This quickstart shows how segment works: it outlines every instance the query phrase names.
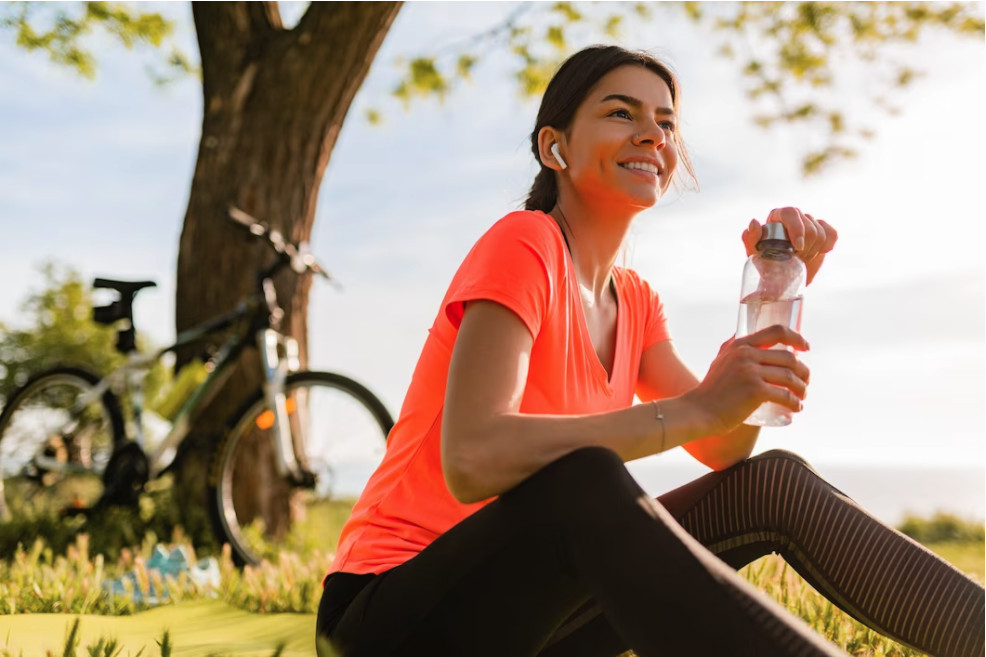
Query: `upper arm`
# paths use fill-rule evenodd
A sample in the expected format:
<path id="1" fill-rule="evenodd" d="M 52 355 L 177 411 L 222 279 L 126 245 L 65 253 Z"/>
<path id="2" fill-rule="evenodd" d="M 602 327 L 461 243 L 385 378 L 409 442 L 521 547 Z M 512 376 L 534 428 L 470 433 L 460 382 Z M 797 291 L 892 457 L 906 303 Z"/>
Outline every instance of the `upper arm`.
<path id="1" fill-rule="evenodd" d="M 501 414 L 518 412 L 523 398 L 534 339 L 529 329 L 517 314 L 499 303 L 485 300 L 474 300 L 466 305 L 454 346 L 450 362 L 443 415 L 441 440 L 443 465 L 450 488 L 455 484 L 454 478 L 459 465 L 474 458 L 484 438 L 484 428 L 491 419 Z"/>

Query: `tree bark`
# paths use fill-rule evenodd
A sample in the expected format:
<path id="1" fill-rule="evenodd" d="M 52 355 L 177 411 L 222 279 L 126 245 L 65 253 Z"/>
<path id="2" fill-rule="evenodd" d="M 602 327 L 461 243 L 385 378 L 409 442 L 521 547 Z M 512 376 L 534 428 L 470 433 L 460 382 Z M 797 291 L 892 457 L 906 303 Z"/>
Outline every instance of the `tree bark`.
<path id="1" fill-rule="evenodd" d="M 349 107 L 402 3 L 313 2 L 294 29 L 284 30 L 275 2 L 193 2 L 193 15 L 201 57 L 204 104 L 202 134 L 179 247 L 176 294 L 176 328 L 179 332 L 229 309 L 254 289 L 256 270 L 271 259 L 270 249 L 227 219 L 226 210 L 232 204 L 271 224 L 294 243 L 310 239 L 320 182 Z M 205 486 L 209 455 L 226 421 L 248 395 L 261 385 L 262 375 L 255 351 L 247 351 L 229 382 L 196 423 L 194 433 L 185 441 L 176 470 L 176 486 L 182 510 L 190 511 L 185 519 L 193 539 L 205 536 Z M 275 281 L 279 301 L 285 312 L 281 330 L 299 341 L 303 365 L 307 358 L 307 307 L 310 278 L 287 271 Z M 203 349 L 199 346 L 179 352 L 176 367 L 181 367 Z"/>

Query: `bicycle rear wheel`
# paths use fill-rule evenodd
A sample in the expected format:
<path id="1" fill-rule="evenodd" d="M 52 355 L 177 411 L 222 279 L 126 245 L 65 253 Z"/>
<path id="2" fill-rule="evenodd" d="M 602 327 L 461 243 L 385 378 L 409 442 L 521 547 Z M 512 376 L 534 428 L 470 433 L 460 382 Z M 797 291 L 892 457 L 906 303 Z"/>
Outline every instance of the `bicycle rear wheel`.
<path id="1" fill-rule="evenodd" d="M 91 391 L 100 379 L 95 374 L 81 369 L 65 367 L 38 373 L 12 395 L 0 414 L 0 519 L 9 520 L 15 517 L 35 517 L 46 514 L 58 514 L 68 509 L 91 507 L 104 491 L 102 475 L 117 443 L 124 439 L 124 424 L 118 401 L 111 392 L 93 399 Z"/>
<path id="2" fill-rule="evenodd" d="M 230 544 L 233 560 L 239 565 L 260 563 L 263 559 L 274 560 L 285 550 L 307 555 L 317 550 L 331 550 L 354 499 L 382 458 L 393 421 L 383 404 L 367 388 L 344 376 L 326 372 L 299 372 L 287 377 L 285 392 L 296 456 L 300 463 L 315 475 L 314 486 L 299 486 L 277 475 L 272 416 L 261 390 L 228 422 L 226 435 L 213 457 L 209 480 L 210 507 L 217 536 Z"/>

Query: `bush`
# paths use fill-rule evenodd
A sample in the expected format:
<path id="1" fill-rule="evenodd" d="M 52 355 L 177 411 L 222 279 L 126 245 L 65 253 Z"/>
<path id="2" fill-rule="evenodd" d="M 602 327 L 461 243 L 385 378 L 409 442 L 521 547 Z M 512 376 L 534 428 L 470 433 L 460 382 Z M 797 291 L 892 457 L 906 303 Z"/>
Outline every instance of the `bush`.
<path id="1" fill-rule="evenodd" d="M 923 544 L 938 543 L 971 542 L 983 541 L 986 531 L 982 522 L 968 521 L 951 514 L 943 512 L 937 512 L 930 518 L 924 518 L 908 515 L 898 529 L 902 533 Z"/>

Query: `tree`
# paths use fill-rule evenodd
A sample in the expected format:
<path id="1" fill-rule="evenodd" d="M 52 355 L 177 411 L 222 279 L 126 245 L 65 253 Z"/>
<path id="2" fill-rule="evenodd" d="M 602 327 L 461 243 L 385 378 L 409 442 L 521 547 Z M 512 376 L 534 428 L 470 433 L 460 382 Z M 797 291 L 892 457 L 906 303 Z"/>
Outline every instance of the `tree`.
<path id="1" fill-rule="evenodd" d="M 180 331 L 231 305 L 253 286 L 252 269 L 267 253 L 223 217 L 231 203 L 269 221 L 295 242 L 309 238 L 320 182 L 350 105 L 400 7 L 399 3 L 312 3 L 294 28 L 284 28 L 276 2 L 192 3 L 200 54 L 204 110 L 199 152 L 182 233 L 178 267 L 176 328 Z M 538 93 L 570 46 L 573 32 L 616 34 L 625 15 L 647 18 L 655 11 L 685 11 L 699 26 L 722 35 L 721 54 L 737 58 L 752 100 L 768 103 L 759 121 L 766 127 L 781 122 L 810 122 L 831 136 L 829 148 L 806 155 L 804 170 L 809 174 L 852 153 L 851 140 L 867 135 L 834 108 L 826 108 L 822 93 L 834 78 L 831 60 L 843 42 L 875 62 L 884 45 L 916 40 L 923 29 L 935 27 L 982 37 L 983 21 L 978 6 L 957 4 L 811 2 L 703 4 L 695 3 L 624 4 L 615 12 L 609 4 L 523 3 L 498 25 L 437 52 L 410 57 L 394 95 L 407 102 L 420 95 L 446 96 L 479 65 L 491 47 L 504 47 L 516 57 L 518 86 L 526 93 Z M 101 23 L 127 42 L 161 43 L 168 31 L 160 22 L 109 3 L 86 3 L 83 19 L 73 19 L 63 12 L 48 33 L 33 28 L 34 3 L 12 3 L 0 25 L 16 30 L 22 46 L 47 50 L 54 58 L 86 72 L 87 52 L 77 44 L 86 30 Z M 185 508 L 197 508 L 206 466 L 204 456 L 226 417 L 260 381 L 255 367 L 241 367 L 241 374 L 214 404 L 182 456 L 179 489 L 189 497 Z M 308 281 L 288 275 L 277 282 L 280 299 L 286 300 L 284 329 L 299 340 L 305 360 Z M 889 77 L 902 87 L 915 79 L 914 71 L 892 70 Z M 173 55 L 171 63 L 181 69 L 188 61 Z M 188 350 L 179 355 L 179 365 L 195 354 Z"/>

